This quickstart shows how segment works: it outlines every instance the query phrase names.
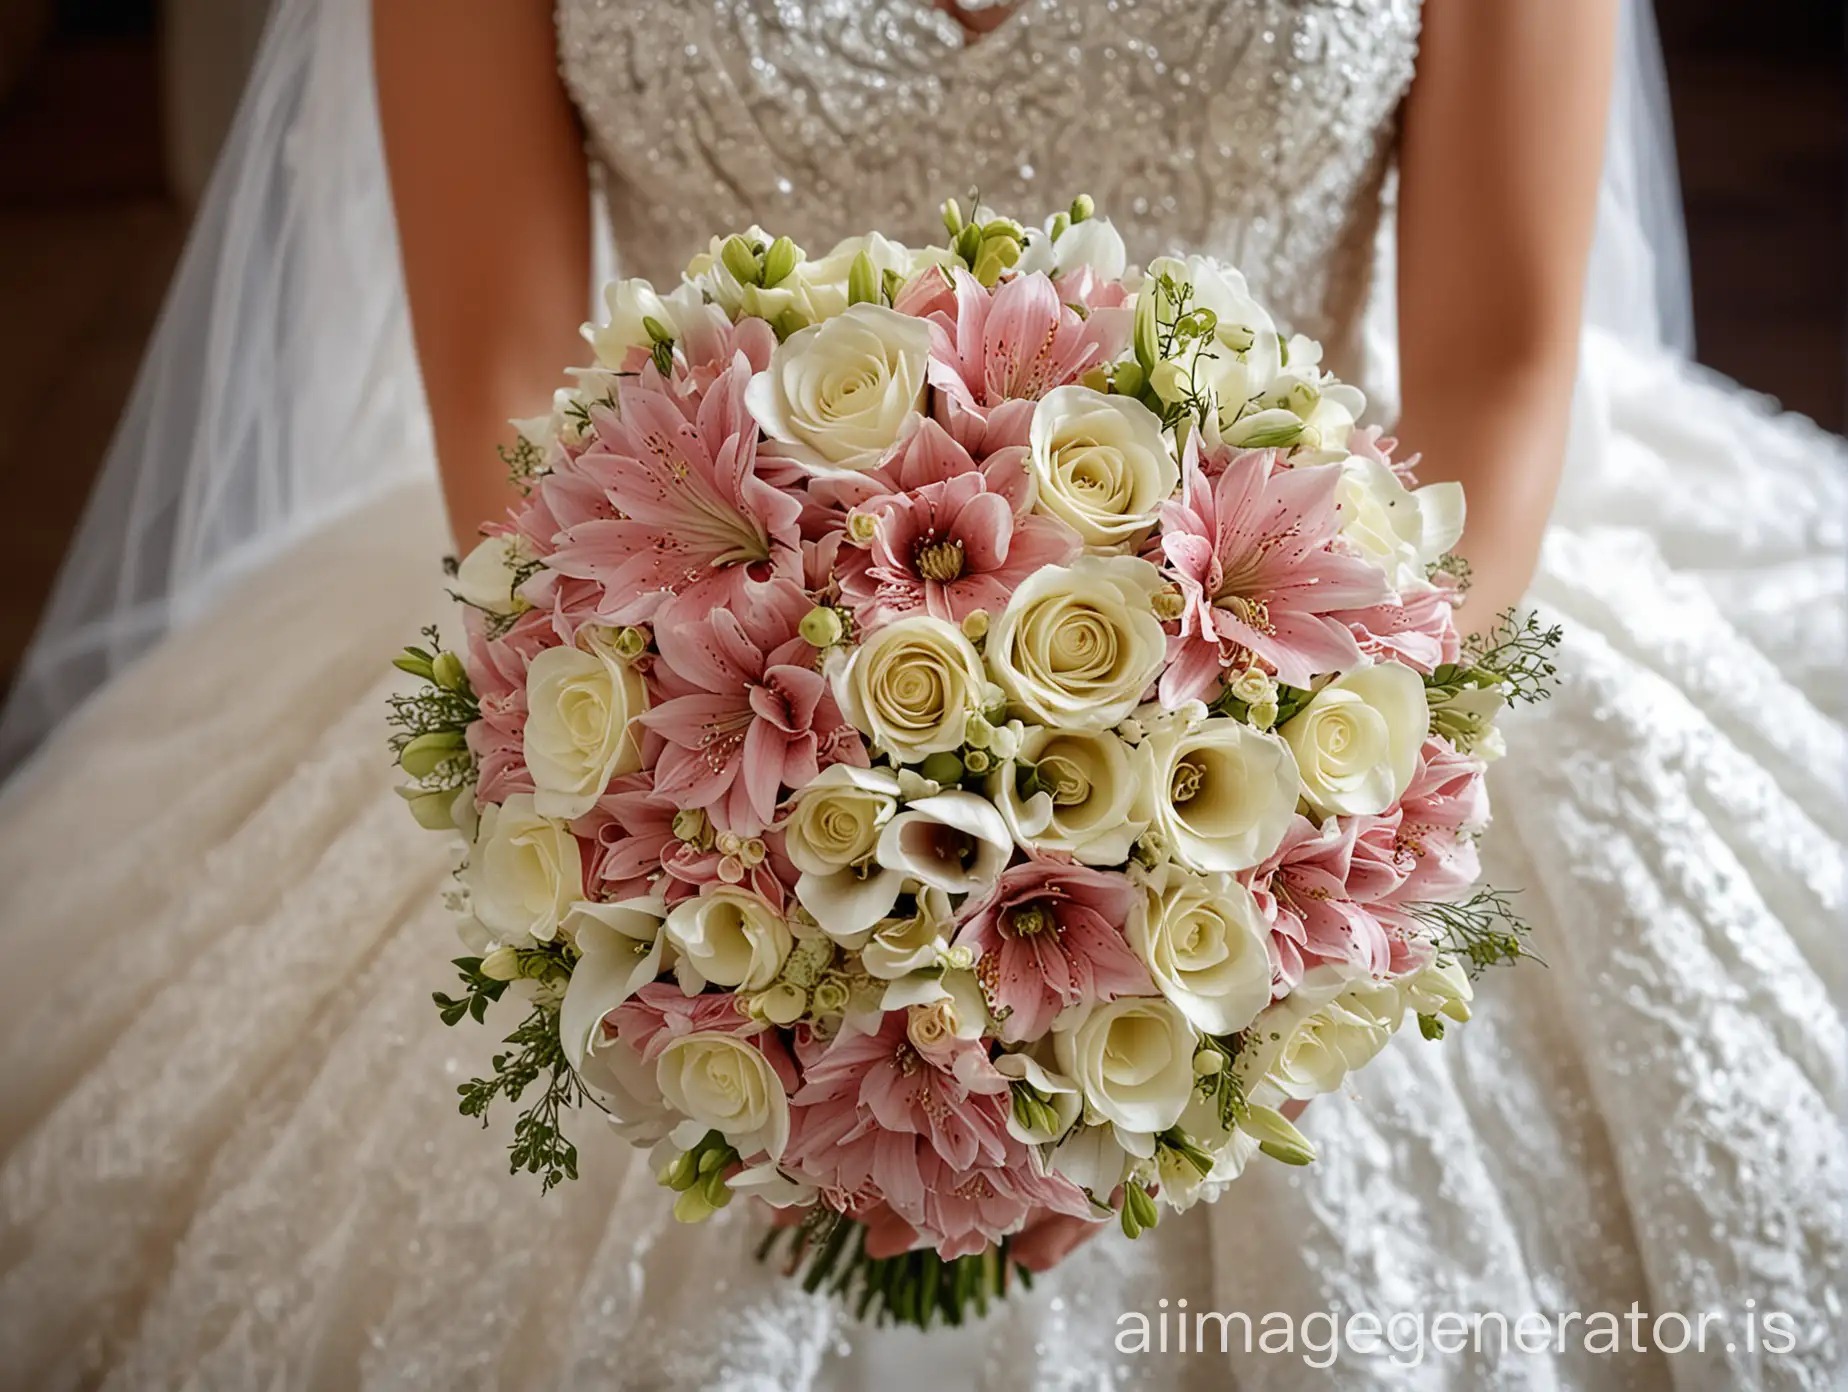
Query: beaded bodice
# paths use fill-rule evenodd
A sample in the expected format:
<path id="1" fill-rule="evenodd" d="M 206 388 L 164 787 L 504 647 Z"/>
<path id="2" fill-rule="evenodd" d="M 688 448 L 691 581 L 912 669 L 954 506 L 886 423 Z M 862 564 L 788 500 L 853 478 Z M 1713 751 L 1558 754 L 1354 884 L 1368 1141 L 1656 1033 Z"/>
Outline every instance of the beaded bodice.
<path id="1" fill-rule="evenodd" d="M 820 252 L 841 236 L 873 228 L 918 244 L 941 236 L 940 201 L 974 191 L 998 209 L 1031 219 L 1051 212 L 1087 191 L 1118 224 L 1137 262 L 1167 251 L 1206 251 L 1233 261 L 1289 327 L 1323 338 L 1335 363 L 1348 357 L 1367 295 L 1398 106 L 1411 78 L 1419 25 L 1418 0 L 1023 0 L 994 31 L 975 39 L 926 0 L 560 0 L 558 15 L 563 70 L 608 181 L 620 271 L 667 279 L 713 234 L 756 222 Z"/>

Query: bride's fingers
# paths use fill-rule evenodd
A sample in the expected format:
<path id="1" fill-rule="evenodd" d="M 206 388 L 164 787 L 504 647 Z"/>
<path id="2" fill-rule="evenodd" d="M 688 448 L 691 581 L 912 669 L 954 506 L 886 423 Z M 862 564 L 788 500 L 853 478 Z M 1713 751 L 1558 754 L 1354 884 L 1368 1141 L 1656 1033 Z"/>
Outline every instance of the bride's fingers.
<path id="1" fill-rule="evenodd" d="M 1030 1220 L 1022 1232 L 1015 1237 L 1009 1249 L 1012 1258 L 1033 1272 L 1045 1272 L 1055 1266 L 1102 1227 L 1102 1223 L 1061 1214 L 1046 1214 Z"/>

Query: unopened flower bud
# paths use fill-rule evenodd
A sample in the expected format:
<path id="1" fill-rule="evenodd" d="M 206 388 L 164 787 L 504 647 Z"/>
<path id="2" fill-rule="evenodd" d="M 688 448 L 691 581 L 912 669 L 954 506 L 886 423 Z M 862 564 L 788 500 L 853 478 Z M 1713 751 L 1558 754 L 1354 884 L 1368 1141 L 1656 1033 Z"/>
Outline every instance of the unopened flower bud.
<path id="1" fill-rule="evenodd" d="M 845 530 L 847 539 L 851 542 L 860 545 L 869 545 L 877 533 L 878 517 L 874 514 L 856 509 L 848 513 Z"/>
<path id="2" fill-rule="evenodd" d="M 404 786 L 397 789 L 398 794 L 405 800 L 412 815 L 419 825 L 428 830 L 443 831 L 455 829 L 456 825 L 452 809 L 456 795 L 450 790 L 424 791 L 414 787 Z"/>
<path id="3" fill-rule="evenodd" d="M 762 286 L 773 287 L 779 284 L 794 272 L 801 259 L 801 254 L 795 244 L 787 236 L 778 236 L 765 253 L 762 264 Z"/>
<path id="4" fill-rule="evenodd" d="M 1220 1072 L 1224 1064 L 1224 1056 L 1218 1049 L 1204 1048 L 1195 1053 L 1192 1062 L 1195 1075 L 1202 1078 L 1212 1076 Z"/>
<path id="5" fill-rule="evenodd" d="M 1149 378 L 1150 384 L 1158 398 L 1168 404 L 1178 403 L 1186 397 L 1190 388 L 1190 383 L 1187 373 L 1178 363 L 1165 360 L 1156 364 Z"/>
<path id="6" fill-rule="evenodd" d="M 1075 224 L 1087 221 L 1095 215 L 1095 204 L 1093 198 L 1087 194 L 1080 194 L 1075 198 L 1070 206 L 1069 213 L 1070 221 Z"/>
<path id="7" fill-rule="evenodd" d="M 627 626 L 617 631 L 611 645 L 612 650 L 620 659 L 632 661 L 646 651 L 649 641 L 648 630 L 633 626 Z"/>
<path id="8" fill-rule="evenodd" d="M 918 768 L 923 777 L 943 785 L 958 784 L 964 775 L 965 765 L 955 752 L 943 751 L 928 756 Z"/>
<path id="9" fill-rule="evenodd" d="M 1151 606 L 1155 616 L 1161 622 L 1171 622 L 1180 619 L 1186 608 L 1185 598 L 1177 587 L 1170 586 L 1158 592 L 1152 597 Z"/>
<path id="10" fill-rule="evenodd" d="M 512 947 L 504 945 L 494 949 L 482 959 L 479 970 L 482 976 L 499 981 L 513 981 L 521 975 L 517 951 Z"/>
<path id="11" fill-rule="evenodd" d="M 407 774 L 414 778 L 424 778 L 465 749 L 465 739 L 460 731 L 435 731 L 416 736 L 405 744 L 399 755 L 399 764 Z"/>
<path id="12" fill-rule="evenodd" d="M 964 636 L 972 642 L 979 642 L 985 637 L 989 629 L 990 621 L 990 614 L 985 609 L 976 609 L 969 612 L 963 619 L 960 626 Z"/>
<path id="13" fill-rule="evenodd" d="M 979 749 L 968 749 L 963 756 L 963 764 L 968 773 L 980 775 L 989 771 L 993 763 L 991 756 L 986 751 Z"/>
<path id="14" fill-rule="evenodd" d="M 818 606 L 809 611 L 799 623 L 798 632 L 804 640 L 817 649 L 825 649 L 840 643 L 845 628 L 840 616 L 832 607 Z"/>
<path id="15" fill-rule="evenodd" d="M 462 689 L 467 685 L 466 669 L 462 661 L 454 652 L 443 651 L 437 654 L 431 664 L 431 678 L 438 686 L 446 690 L 455 691 Z"/>
<path id="16" fill-rule="evenodd" d="M 675 837 L 684 842 L 696 844 L 705 842 L 710 830 L 710 825 L 704 810 L 699 808 L 686 808 L 676 812 L 672 820 L 672 830 Z"/>
<path id="17" fill-rule="evenodd" d="M 742 285 L 748 286 L 761 284 L 762 274 L 762 263 L 742 236 L 732 235 L 723 243 L 720 258 L 728 272 Z"/>

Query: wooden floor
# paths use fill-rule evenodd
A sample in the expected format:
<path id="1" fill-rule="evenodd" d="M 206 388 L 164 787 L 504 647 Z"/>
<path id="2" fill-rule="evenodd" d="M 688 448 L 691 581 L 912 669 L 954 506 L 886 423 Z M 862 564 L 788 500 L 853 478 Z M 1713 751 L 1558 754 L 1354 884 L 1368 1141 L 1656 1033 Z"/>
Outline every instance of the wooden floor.
<path id="1" fill-rule="evenodd" d="M 184 218 L 166 194 L 160 168 L 155 52 L 149 26 L 138 32 L 68 35 L 53 42 L 24 86 L 0 111 L 0 393 L 0 594 L 0 686 L 11 676 L 84 502 L 182 242 Z M 1814 0 L 1760 0 L 1744 29 L 1730 0 L 1672 0 L 1662 8 L 1689 226 L 1700 358 L 1837 430 L 1844 426 L 1844 316 L 1848 303 L 1848 223 L 1844 217 L 1844 89 L 1838 18 L 1818 25 Z M 1803 22 L 1777 24 L 1780 7 Z M 1784 36 L 1766 52 L 1764 35 Z"/>

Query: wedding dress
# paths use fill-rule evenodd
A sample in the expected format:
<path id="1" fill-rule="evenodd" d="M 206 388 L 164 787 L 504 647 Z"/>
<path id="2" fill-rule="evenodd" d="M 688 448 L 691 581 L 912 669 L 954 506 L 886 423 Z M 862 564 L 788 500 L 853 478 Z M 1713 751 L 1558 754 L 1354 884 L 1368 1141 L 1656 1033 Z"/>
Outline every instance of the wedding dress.
<path id="1" fill-rule="evenodd" d="M 1755 1312 L 1788 1312 L 1796 1347 L 1780 1355 L 1739 1335 L 1682 1353 L 1588 1351 L 1577 1333 L 1542 1352 L 1342 1352 L 1341 1387 L 1832 1389 L 1847 1379 L 1843 996 L 1843 512 L 1848 464 L 1839 441 L 1678 360 L 1587 330 L 1569 464 L 1533 599 L 1568 630 L 1557 697 L 1511 721 L 1486 856 L 1493 883 L 1520 887 L 1545 962 L 1483 983 L 1475 1019 L 1438 1045 L 1409 1034 L 1303 1121 L 1324 1157 L 1309 1171 L 1256 1163 L 1224 1199 L 1130 1242 L 1109 1229 L 986 1321 L 959 1333 L 872 1332 L 751 1259 L 759 1222 L 739 1204 L 703 1228 L 678 1228 L 646 1164 L 581 1120 L 583 1179 L 549 1195 L 505 1173 L 505 1120 L 484 1132 L 455 1114 L 455 1084 L 482 1068 L 495 1036 L 435 1020 L 455 937 L 440 896 L 453 851 L 405 815 L 382 744 L 388 656 L 446 608 L 435 563 L 446 544 L 426 454 L 376 465 L 420 475 L 237 576 L 228 593 L 82 706 L 0 796 L 0 1366 L 19 1388 L 496 1387 L 671 1388 L 1304 1386 L 1322 1377 L 1304 1353 L 1121 1353 L 1119 1314 L 1193 1311 L 1422 1313 L 1722 1312 L 1730 1333 Z M 663 279 L 710 233 L 756 221 L 815 246 L 867 225 L 918 243 L 933 238 L 938 200 L 971 185 L 999 209 L 1047 210 L 1086 190 L 1118 221 L 1137 261 L 1174 247 L 1210 251 L 1242 266 L 1258 295 L 1390 404 L 1390 307 L 1383 298 L 1395 118 L 1418 48 L 1416 0 L 1031 0 L 973 44 L 925 1 L 563 0 L 562 66 L 606 179 L 621 270 Z"/>

